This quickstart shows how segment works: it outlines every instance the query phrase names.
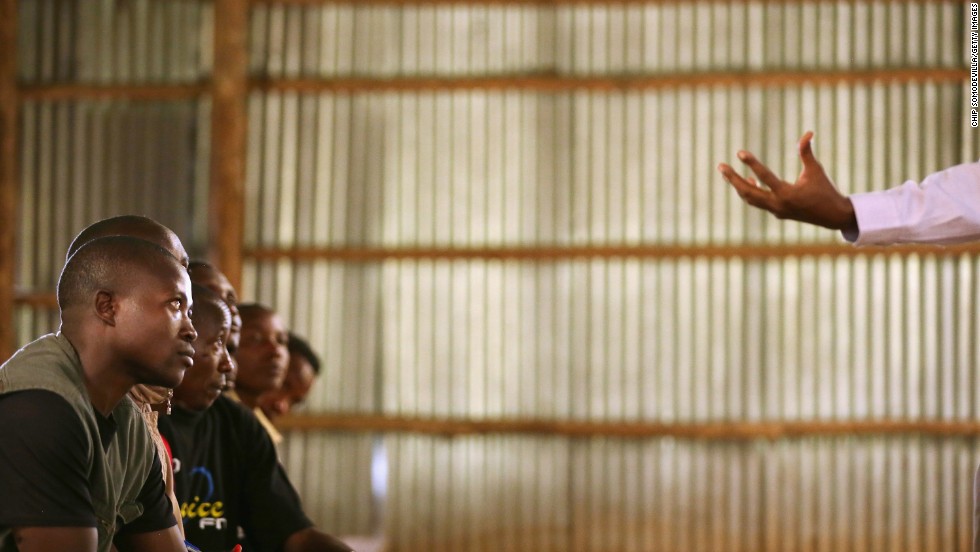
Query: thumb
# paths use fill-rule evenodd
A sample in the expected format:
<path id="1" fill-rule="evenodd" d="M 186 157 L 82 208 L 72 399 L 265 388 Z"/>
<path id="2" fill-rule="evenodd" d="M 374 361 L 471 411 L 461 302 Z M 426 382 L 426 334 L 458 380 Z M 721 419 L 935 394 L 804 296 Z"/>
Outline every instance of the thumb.
<path id="1" fill-rule="evenodd" d="M 819 164 L 813 153 L 812 140 L 814 135 L 813 131 L 807 131 L 801 138 L 799 142 L 799 149 L 800 157 L 804 165 L 805 169 L 819 169 Z"/>

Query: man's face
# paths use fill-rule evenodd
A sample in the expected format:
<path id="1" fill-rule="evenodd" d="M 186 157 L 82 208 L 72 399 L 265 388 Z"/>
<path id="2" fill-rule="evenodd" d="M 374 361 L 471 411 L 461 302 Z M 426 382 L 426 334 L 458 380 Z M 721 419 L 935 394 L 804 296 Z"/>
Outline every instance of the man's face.
<path id="1" fill-rule="evenodd" d="M 133 276 L 134 282 L 127 291 L 118 294 L 115 330 L 117 335 L 114 345 L 121 359 L 137 383 L 174 388 L 181 380 L 186 369 L 192 366 L 194 351 L 192 343 L 197 337 L 189 315 L 192 304 L 190 281 L 186 271 L 175 265 L 171 265 L 164 272 L 152 271 Z"/>
<path id="2" fill-rule="evenodd" d="M 208 312 L 208 316 L 195 316 L 195 327 L 198 333 L 197 338 L 193 344 L 195 352 L 193 366 L 187 370 L 181 383 L 174 389 L 174 399 L 177 404 L 190 410 L 199 411 L 209 408 L 221 393 L 226 384 L 226 377 L 231 368 L 231 362 L 225 344 L 230 328 L 230 319 L 218 319 L 216 313 Z"/>
<path id="3" fill-rule="evenodd" d="M 235 355 L 240 344 L 242 321 L 237 305 L 238 301 L 237 293 L 223 273 L 211 266 L 201 266 L 195 268 L 191 277 L 193 282 L 209 289 L 214 292 L 225 301 L 229 308 L 232 316 L 230 334 L 225 342 L 230 355 Z M 227 378 L 229 388 L 234 388 L 234 383 L 237 378 L 237 366 L 232 359 L 232 369 Z"/>
<path id="4" fill-rule="evenodd" d="M 316 375 L 312 365 L 306 358 L 298 354 L 290 354 L 287 373 L 281 388 L 270 392 L 262 396 L 259 401 L 259 405 L 268 417 L 275 418 L 290 412 L 293 407 L 303 402 L 309 393 Z"/>
<path id="5" fill-rule="evenodd" d="M 269 312 L 258 312 L 243 320 L 241 339 L 235 358 L 238 365 L 237 388 L 253 393 L 260 394 L 280 388 L 284 378 L 289 357 L 287 347 L 288 336 L 284 324 L 277 314 Z"/>

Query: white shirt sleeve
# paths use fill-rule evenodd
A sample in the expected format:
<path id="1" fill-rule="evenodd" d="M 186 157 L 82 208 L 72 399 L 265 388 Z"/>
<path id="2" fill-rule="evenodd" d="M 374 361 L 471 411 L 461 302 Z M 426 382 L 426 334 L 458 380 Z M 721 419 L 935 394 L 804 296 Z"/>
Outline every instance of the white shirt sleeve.
<path id="1" fill-rule="evenodd" d="M 980 161 L 955 166 L 930 175 L 920 183 L 909 181 L 898 187 L 882 191 L 850 195 L 850 199 L 854 207 L 858 225 L 858 233 L 844 233 L 844 237 L 856 245 L 883 245 L 895 243 L 937 243 L 944 244 L 980 240 Z"/>

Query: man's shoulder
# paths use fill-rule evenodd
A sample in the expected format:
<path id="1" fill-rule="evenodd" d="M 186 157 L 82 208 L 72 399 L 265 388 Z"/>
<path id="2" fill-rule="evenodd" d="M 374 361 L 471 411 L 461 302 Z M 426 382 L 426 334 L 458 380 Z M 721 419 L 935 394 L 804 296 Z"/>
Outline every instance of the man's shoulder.
<path id="1" fill-rule="evenodd" d="M 84 403 L 85 393 L 80 361 L 70 342 L 60 334 L 48 334 L 24 346 L 0 367 L 0 393 L 4 393 L 32 389 L 43 389 L 58 393 L 72 401 Z"/>
<path id="2" fill-rule="evenodd" d="M 221 394 L 215 401 L 209 410 L 216 415 L 215 417 L 220 418 L 221 423 L 233 425 L 238 431 L 247 433 L 258 431 L 265 432 L 259 421 L 251 410 L 243 404 Z"/>
<path id="3" fill-rule="evenodd" d="M 198 413 L 177 410 L 174 414 L 174 420 L 169 420 L 170 417 L 164 416 L 160 418 L 162 425 L 171 425 L 176 429 L 186 430 L 192 427 L 208 427 L 229 434 L 247 433 L 252 426 L 261 428 L 253 413 L 243 405 L 221 394 L 205 411 Z"/>
<path id="4" fill-rule="evenodd" d="M 246 406 L 230 397 L 225 394 L 220 394 L 209 409 L 235 417 L 247 416 L 251 414 L 250 410 Z"/>
<path id="5" fill-rule="evenodd" d="M 75 371 L 80 367 L 77 355 L 72 346 L 65 337 L 60 334 L 47 334 L 22 347 L 0 366 L 0 378 L 10 378 L 31 375 L 35 375 L 41 370 L 61 374 L 65 373 L 65 367 Z"/>
<path id="6" fill-rule="evenodd" d="M 215 401 L 210 410 L 214 415 L 215 419 L 222 425 L 221 430 L 234 435 L 243 443 L 247 443 L 251 447 L 259 446 L 268 441 L 269 446 L 274 446 L 268 433 L 252 410 L 243 404 L 222 395 Z"/>
<path id="7" fill-rule="evenodd" d="M 118 405 L 113 409 L 112 414 L 119 434 L 125 435 L 127 446 L 140 450 L 155 450 L 147 423 L 139 408 L 129 396 L 124 396 Z"/>

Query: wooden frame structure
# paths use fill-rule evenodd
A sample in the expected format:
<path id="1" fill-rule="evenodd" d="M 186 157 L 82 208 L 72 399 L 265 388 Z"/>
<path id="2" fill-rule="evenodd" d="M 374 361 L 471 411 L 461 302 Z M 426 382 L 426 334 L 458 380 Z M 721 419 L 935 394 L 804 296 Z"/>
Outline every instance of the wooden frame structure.
<path id="1" fill-rule="evenodd" d="M 0 0 L 0 53 L 0 86 L 0 314 L 0 359 L 7 359 L 13 352 L 14 332 L 13 328 L 14 310 L 15 242 L 16 230 L 18 222 L 17 211 L 19 190 L 17 137 L 18 101 L 16 56 L 17 32 L 17 0 Z"/>
<path id="2" fill-rule="evenodd" d="M 917 420 L 809 421 L 666 423 L 627 421 L 596 422 L 591 421 L 508 419 L 458 419 L 354 415 L 338 413 L 284 417 L 276 421 L 277 425 L 284 430 L 308 431 L 361 432 L 385 432 L 408 433 L 446 437 L 455 437 L 485 434 L 507 434 L 540 435 L 569 438 L 609 437 L 627 439 L 635 439 L 664 437 L 695 440 L 749 441 L 807 437 L 866 436 L 917 434 L 946 437 L 971 437 L 980 435 L 980 422 L 969 421 Z"/>

